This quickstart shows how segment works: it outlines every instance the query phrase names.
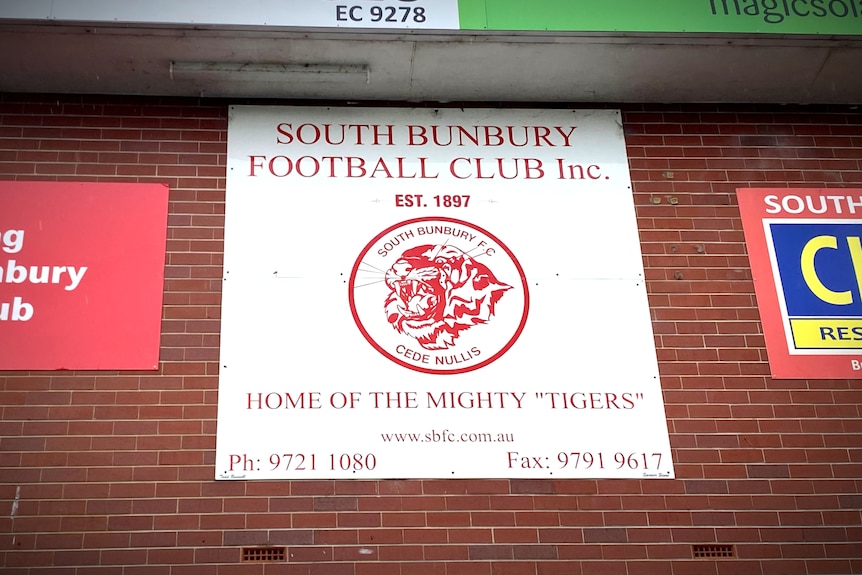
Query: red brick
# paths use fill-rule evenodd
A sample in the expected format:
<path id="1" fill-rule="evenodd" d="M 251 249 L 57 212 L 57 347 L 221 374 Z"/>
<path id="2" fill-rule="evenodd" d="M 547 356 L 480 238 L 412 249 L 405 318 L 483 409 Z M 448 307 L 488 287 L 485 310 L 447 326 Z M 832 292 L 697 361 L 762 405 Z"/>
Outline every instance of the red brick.
<path id="1" fill-rule="evenodd" d="M 154 373 L 0 373 L 0 497 L 10 502 L 22 486 L 16 518 L 0 517 L 0 539 L 8 550 L 14 534 L 18 549 L 0 553 L 9 575 L 36 570 L 60 574 L 83 571 L 97 575 L 366 575 L 576 575 L 619 572 L 646 575 L 862 573 L 859 486 L 862 469 L 858 381 L 771 380 L 735 194 L 738 186 L 862 185 L 860 115 L 837 106 L 624 105 L 623 117 L 659 363 L 678 480 L 673 481 L 524 479 L 360 481 L 214 482 L 212 472 L 216 411 L 227 118 L 225 104 L 173 98 L 1 94 L 0 101 L 0 172 L 6 179 L 158 181 L 171 185 L 161 371 Z M 244 532 L 282 539 L 308 561 L 264 566 L 239 564 L 238 548 L 221 549 L 227 534 Z M 691 560 L 691 543 L 735 542 L 739 559 L 720 561 Z M 630 543 L 581 543 L 587 540 L 623 533 Z M 374 560 L 356 556 L 359 544 L 375 550 Z M 503 549 L 504 560 L 481 559 L 482 555 Z M 332 549 L 337 563 L 320 556 L 320 549 Z M 674 195 L 678 204 L 651 202 Z"/>
<path id="2" fill-rule="evenodd" d="M 453 562 L 447 564 L 446 575 L 491 575 L 491 563 L 487 562 Z"/>
<path id="3" fill-rule="evenodd" d="M 535 575 L 536 571 L 536 565 L 534 562 L 520 561 L 514 561 L 510 562 L 504 561 L 497 561 L 492 564 L 492 575 Z"/>
<path id="4" fill-rule="evenodd" d="M 492 543 L 494 538 L 492 529 L 476 529 L 478 528 L 462 529 L 456 528 L 447 531 L 449 541 L 455 543 Z"/>
<path id="5" fill-rule="evenodd" d="M 447 527 L 445 526 L 462 527 L 467 526 L 471 524 L 470 512 L 429 512 L 425 514 L 428 526 L 435 527 Z"/>

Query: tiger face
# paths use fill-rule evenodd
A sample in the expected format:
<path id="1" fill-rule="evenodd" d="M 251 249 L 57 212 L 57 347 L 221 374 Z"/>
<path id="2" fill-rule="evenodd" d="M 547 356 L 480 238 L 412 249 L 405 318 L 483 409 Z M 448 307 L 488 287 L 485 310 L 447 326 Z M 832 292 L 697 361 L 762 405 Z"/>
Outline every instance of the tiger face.
<path id="1" fill-rule="evenodd" d="M 397 331 L 415 338 L 422 347 L 429 350 L 446 349 L 453 346 L 460 333 L 476 325 L 487 323 L 494 314 L 495 305 L 511 286 L 499 282 L 487 267 L 456 247 L 445 245 L 423 245 L 406 250 L 386 272 L 385 281 L 391 291 L 386 299 L 384 307 L 388 321 Z"/>

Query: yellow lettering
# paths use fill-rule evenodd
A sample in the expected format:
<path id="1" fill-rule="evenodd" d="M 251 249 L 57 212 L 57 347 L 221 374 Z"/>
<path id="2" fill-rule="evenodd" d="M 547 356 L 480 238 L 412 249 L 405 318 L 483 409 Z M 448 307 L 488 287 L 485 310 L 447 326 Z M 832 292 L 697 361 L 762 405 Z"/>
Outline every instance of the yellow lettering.
<path id="1" fill-rule="evenodd" d="M 860 244 L 860 237 L 849 236 L 847 237 L 848 245 L 850 250 L 851 258 L 860 292 L 862 295 L 862 244 Z"/>
<path id="2" fill-rule="evenodd" d="M 824 248 L 837 249 L 837 239 L 833 236 L 817 236 L 808 241 L 802 250 L 801 259 L 801 265 L 803 277 L 809 288 L 821 300 L 834 305 L 848 305 L 852 303 L 852 295 L 850 291 L 838 292 L 832 291 L 822 283 L 817 275 L 814 262 L 817 251 Z M 858 246 L 858 238 L 856 238 L 859 251 L 859 259 L 862 263 L 862 246 Z M 857 276 L 861 273 L 857 265 Z M 854 254 L 854 267 L 856 264 L 856 258 Z M 862 277 L 857 277 L 861 282 Z M 853 248 L 851 244 L 851 253 Z"/>

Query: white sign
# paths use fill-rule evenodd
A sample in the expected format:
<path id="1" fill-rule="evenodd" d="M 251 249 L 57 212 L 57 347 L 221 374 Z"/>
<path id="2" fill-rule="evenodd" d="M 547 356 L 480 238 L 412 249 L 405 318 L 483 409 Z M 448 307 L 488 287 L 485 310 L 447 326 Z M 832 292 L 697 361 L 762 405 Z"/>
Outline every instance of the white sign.
<path id="1" fill-rule="evenodd" d="M 234 107 L 230 109 L 216 479 L 331 478 L 528 478 L 674 477 L 619 112 L 604 110 L 538 110 Z"/>
<path id="2" fill-rule="evenodd" d="M 112 0 L 5 0 L 0 7 L 0 19 L 46 19 L 50 20 L 137 23 L 215 25 L 239 25 L 297 27 L 330 27 L 396 29 L 427 29 L 458 30 L 459 24 L 457 0 L 257 0 L 241 3 L 213 2 L 209 0 L 150 0 L 146 2 L 119 2 Z"/>

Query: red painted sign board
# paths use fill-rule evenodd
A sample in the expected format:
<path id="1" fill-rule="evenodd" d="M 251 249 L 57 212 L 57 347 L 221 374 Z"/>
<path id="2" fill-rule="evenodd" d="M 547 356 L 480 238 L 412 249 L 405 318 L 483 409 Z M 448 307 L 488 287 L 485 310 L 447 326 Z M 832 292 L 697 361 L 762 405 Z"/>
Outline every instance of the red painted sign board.
<path id="1" fill-rule="evenodd" d="M 785 379 L 853 379 L 862 377 L 862 237 L 862 189 L 738 189 L 737 194 L 772 376 Z"/>
<path id="2" fill-rule="evenodd" d="M 167 222 L 168 186 L 159 184 L 0 181 L 0 370 L 153 370 L 158 368 Z"/>

